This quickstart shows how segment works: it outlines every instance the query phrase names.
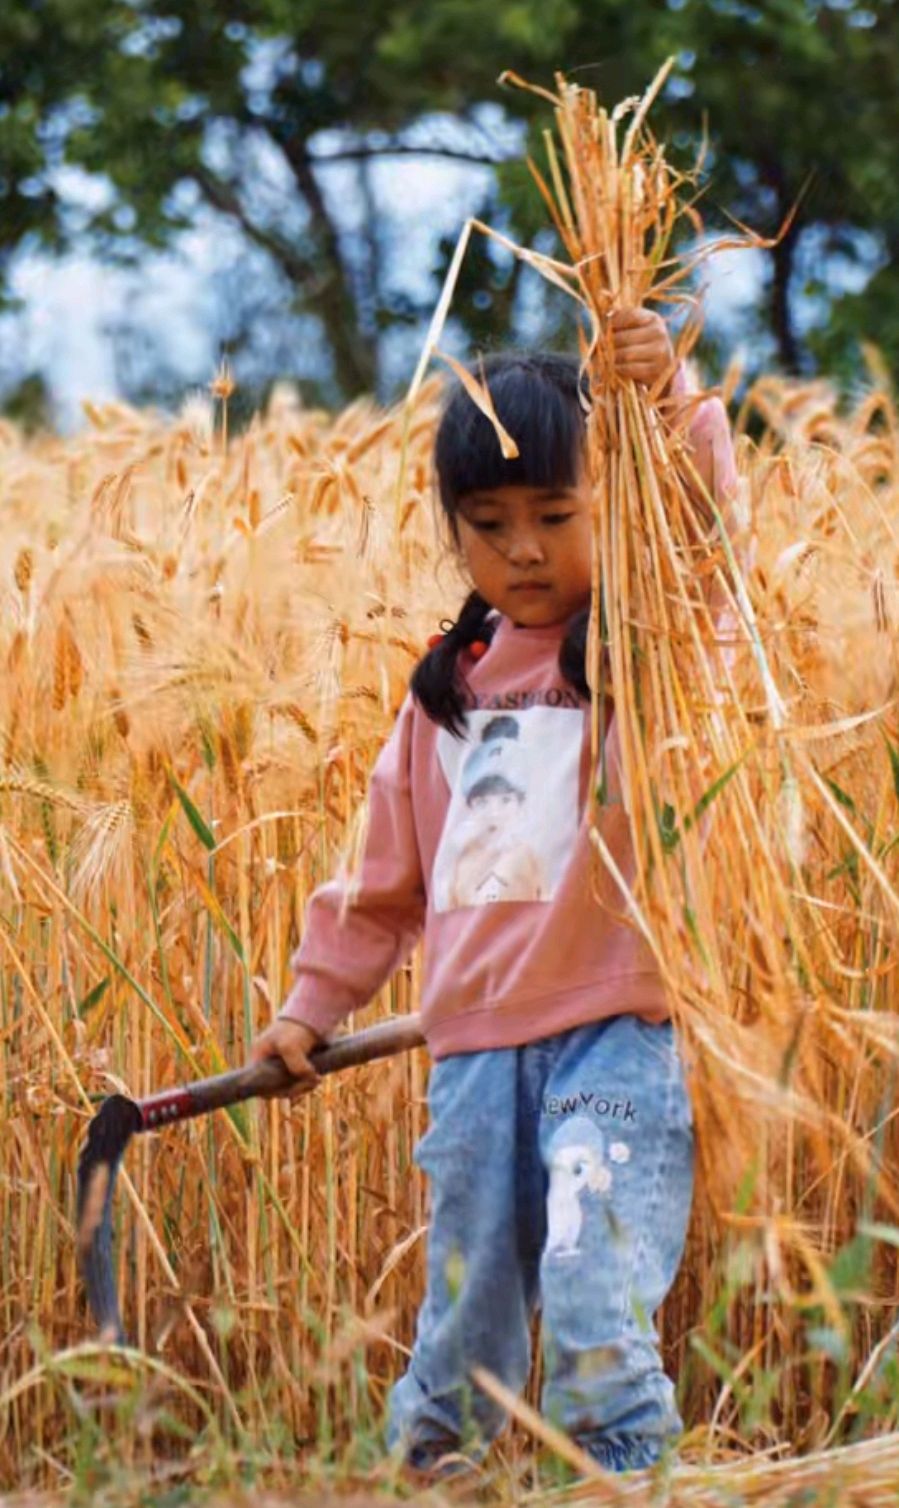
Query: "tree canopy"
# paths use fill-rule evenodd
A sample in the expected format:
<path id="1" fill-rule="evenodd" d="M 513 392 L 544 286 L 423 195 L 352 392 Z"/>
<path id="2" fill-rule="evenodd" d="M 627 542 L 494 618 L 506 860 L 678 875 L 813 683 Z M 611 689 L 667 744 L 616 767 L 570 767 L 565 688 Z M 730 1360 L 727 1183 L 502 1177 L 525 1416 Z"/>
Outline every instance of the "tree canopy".
<path id="1" fill-rule="evenodd" d="M 399 176 L 411 154 L 495 164 L 482 213 L 527 245 L 547 236 L 547 216 L 520 157 L 485 127 L 482 107 L 492 103 L 526 126 L 534 155 L 542 159 L 541 131 L 552 123 L 548 105 L 496 82 L 504 68 L 551 87 L 555 70 L 596 89 L 605 103 L 642 91 L 669 53 L 679 61 L 653 114 L 653 128 L 687 164 L 707 126 L 709 179 L 702 205 L 711 229 L 725 229 L 728 213 L 770 235 L 802 193 L 793 226 L 772 254 L 759 328 L 773 334 L 784 370 L 812 370 L 819 361 L 850 376 L 857 366 L 859 339 L 876 339 L 893 365 L 899 362 L 899 276 L 894 250 L 899 233 L 896 195 L 899 33 L 895 0 L 668 0 L 664 6 L 621 0 L 514 0 L 488 7 L 471 0 L 434 0 L 418 8 L 400 0 L 328 0 L 68 0 L 15 0 L 0 13 L 0 281 L 23 242 L 59 251 L 77 242 L 113 259 L 171 243 L 202 203 L 230 222 L 287 278 L 293 308 L 317 315 L 343 398 L 373 387 L 379 342 L 392 325 L 428 314 L 422 300 L 398 293 L 385 272 L 376 201 L 366 188 L 369 165 L 388 159 Z M 510 328 L 520 267 L 497 273 L 486 247 L 475 245 L 455 309 L 475 340 L 488 326 L 495 342 Z M 348 235 L 324 187 L 327 163 L 356 163 L 363 215 Z M 65 166 L 100 176 L 108 190 L 75 209 L 60 185 Z M 816 327 L 802 328 L 802 303 L 824 312 Z"/>

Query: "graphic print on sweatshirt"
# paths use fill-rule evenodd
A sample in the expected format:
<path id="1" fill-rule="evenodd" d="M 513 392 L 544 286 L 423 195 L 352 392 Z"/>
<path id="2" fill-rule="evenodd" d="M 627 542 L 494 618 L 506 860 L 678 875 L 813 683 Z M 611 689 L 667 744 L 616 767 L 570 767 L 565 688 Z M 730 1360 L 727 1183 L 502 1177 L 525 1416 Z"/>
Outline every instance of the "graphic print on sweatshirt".
<path id="1" fill-rule="evenodd" d="M 579 773 L 585 713 L 582 709 L 535 705 L 512 712 L 466 708 L 467 738 L 458 740 L 441 727 L 436 739 L 437 755 L 452 793 L 432 871 L 433 904 L 436 912 L 509 901 L 552 901 L 576 840 L 579 821 Z"/>

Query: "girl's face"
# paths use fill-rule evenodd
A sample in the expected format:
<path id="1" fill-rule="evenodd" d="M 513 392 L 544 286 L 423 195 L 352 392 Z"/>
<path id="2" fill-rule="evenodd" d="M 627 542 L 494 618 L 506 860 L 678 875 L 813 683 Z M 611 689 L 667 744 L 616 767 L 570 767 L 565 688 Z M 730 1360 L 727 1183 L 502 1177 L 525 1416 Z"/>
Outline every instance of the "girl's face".
<path id="1" fill-rule="evenodd" d="M 468 494 L 461 499 L 457 514 L 460 545 L 477 592 L 518 626 L 538 627 L 562 622 L 589 603 L 591 586 L 591 540 L 590 495 L 584 476 L 575 488 L 543 489 L 517 485 Z M 522 590 L 524 583 L 540 584 L 541 590 Z"/>
<path id="2" fill-rule="evenodd" d="M 487 832 L 492 832 L 504 826 L 508 826 L 518 816 L 522 798 L 514 791 L 494 791 L 472 797 L 469 803 L 470 807 L 479 814 L 481 824 Z"/>

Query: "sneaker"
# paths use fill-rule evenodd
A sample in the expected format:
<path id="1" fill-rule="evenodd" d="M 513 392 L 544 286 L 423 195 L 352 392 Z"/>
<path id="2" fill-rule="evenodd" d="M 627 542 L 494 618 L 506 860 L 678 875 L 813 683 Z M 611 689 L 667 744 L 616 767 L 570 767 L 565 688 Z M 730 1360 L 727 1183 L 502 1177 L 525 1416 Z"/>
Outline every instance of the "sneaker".
<path id="1" fill-rule="evenodd" d="M 409 1484 L 422 1489 L 439 1484 L 453 1489 L 458 1485 L 460 1491 L 468 1492 L 477 1486 L 484 1486 L 491 1477 L 478 1463 L 457 1450 L 441 1448 L 435 1445 L 419 1444 L 411 1448 L 403 1464 L 402 1476 Z"/>
<path id="2" fill-rule="evenodd" d="M 610 1472 L 627 1473 L 635 1471 L 644 1471 L 657 1464 L 663 1452 L 663 1442 L 654 1437 L 607 1435 L 600 1431 L 594 1431 L 576 1436 L 576 1443 L 600 1465 Z"/>

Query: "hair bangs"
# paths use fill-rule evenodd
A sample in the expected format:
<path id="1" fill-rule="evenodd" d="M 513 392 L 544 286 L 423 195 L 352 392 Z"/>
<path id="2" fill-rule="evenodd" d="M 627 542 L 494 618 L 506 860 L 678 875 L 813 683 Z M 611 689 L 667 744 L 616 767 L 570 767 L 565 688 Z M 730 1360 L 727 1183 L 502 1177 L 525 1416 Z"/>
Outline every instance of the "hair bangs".
<path id="1" fill-rule="evenodd" d="M 484 373 L 497 416 L 519 448 L 519 456 L 506 461 L 493 426 L 471 399 L 460 382 L 456 384 L 442 416 L 435 443 L 435 461 L 442 505 L 452 517 L 461 498 L 475 491 L 489 491 L 507 486 L 550 487 L 576 487 L 583 463 L 585 419 L 578 397 L 578 362 L 572 358 L 541 355 L 539 359 L 501 354 L 484 362 Z"/>

